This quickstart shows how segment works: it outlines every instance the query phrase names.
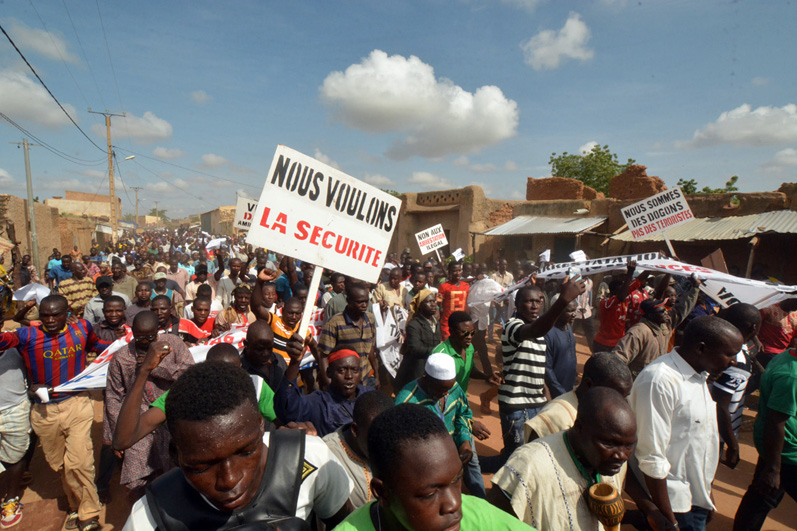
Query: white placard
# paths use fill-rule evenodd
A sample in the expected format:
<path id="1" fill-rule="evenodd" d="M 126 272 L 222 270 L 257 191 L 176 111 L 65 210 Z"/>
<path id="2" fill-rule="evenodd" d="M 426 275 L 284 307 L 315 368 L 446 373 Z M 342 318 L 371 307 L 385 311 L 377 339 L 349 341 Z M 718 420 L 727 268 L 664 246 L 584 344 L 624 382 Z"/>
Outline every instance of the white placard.
<path id="1" fill-rule="evenodd" d="M 256 200 L 238 196 L 235 216 L 233 224 L 233 228 L 244 230 L 249 230 L 250 227 L 254 218 L 254 214 L 257 208 L 258 201 Z"/>
<path id="2" fill-rule="evenodd" d="M 640 240 L 651 234 L 658 233 L 686 222 L 694 218 L 690 208 L 680 187 L 675 187 L 623 208 L 621 211 L 625 221 L 635 240 Z"/>
<path id="3" fill-rule="evenodd" d="M 448 242 L 441 224 L 437 224 L 437 225 L 430 227 L 415 234 L 421 253 L 421 255 L 425 255 L 437 249 L 448 245 Z"/>
<path id="4" fill-rule="evenodd" d="M 368 282 L 377 282 L 399 215 L 401 200 L 317 160 L 281 145 L 276 150 L 247 238 L 247 243 L 330 269 L 335 270 Z"/>

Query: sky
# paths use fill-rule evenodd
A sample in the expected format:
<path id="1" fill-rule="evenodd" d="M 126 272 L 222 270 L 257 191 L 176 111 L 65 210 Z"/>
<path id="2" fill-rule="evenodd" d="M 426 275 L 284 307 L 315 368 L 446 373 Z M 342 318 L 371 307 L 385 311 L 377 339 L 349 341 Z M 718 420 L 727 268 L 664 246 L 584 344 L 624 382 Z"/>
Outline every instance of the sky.
<path id="1" fill-rule="evenodd" d="M 14 125 L 0 115 L 0 192 L 25 196 L 25 168 L 22 150 L 9 142 L 44 143 L 30 152 L 34 194 L 44 200 L 68 190 L 108 193 L 105 119 L 87 109 L 126 115 L 111 118 L 117 192 L 125 213 L 134 213 L 134 187 L 138 187 L 141 214 L 159 205 L 169 217 L 178 218 L 235 203 L 237 195 L 259 198 L 276 145 L 284 144 L 381 188 L 412 192 L 480 185 L 491 198 L 524 199 L 526 179 L 550 176 L 550 154 L 583 152 L 596 143 L 608 146 L 623 162 L 630 157 L 672 187 L 681 179 L 695 179 L 699 186 L 721 187 L 734 174 L 742 192 L 775 190 L 797 174 L 797 31 L 797 6 L 791 1 L 474 0 L 291 2 L 243 1 L 120 2 L 19 0 L 3 2 L 0 23 L 67 113 L 60 109 L 5 37 L 0 34 L 0 110 Z"/>

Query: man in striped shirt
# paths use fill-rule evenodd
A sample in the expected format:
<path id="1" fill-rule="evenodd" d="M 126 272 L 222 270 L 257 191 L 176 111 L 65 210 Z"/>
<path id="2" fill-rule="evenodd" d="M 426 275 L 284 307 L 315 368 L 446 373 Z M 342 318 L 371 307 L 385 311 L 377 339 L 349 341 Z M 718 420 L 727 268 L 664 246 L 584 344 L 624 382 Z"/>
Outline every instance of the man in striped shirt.
<path id="1" fill-rule="evenodd" d="M 59 285 L 59 293 L 67 299 L 69 308 L 71 315 L 79 318 L 83 318 L 84 309 L 88 302 L 97 294 L 97 290 L 93 281 L 86 277 L 87 272 L 85 266 L 80 262 L 73 262 L 71 267 L 72 277 L 61 281 Z"/>
<path id="2" fill-rule="evenodd" d="M 86 366 L 86 351 L 102 352 L 110 343 L 99 340 L 92 330 L 91 324 L 82 319 L 67 325 L 68 301 L 61 295 L 51 295 L 42 300 L 39 310 L 41 325 L 21 328 L 0 334 L 0 350 L 16 347 L 22 355 L 34 393 L 41 387 L 49 391 L 49 401 L 45 402 L 37 395 L 31 414 L 31 426 L 39 437 L 46 460 L 53 470 L 59 471 L 70 508 L 65 527 L 74 528 L 79 524 L 81 529 L 93 531 L 99 528 L 100 505 L 94 479 L 94 457 L 92 447 L 91 432 L 94 416 L 93 406 L 87 393 L 64 394 L 52 392 L 52 388 L 65 383 L 82 372 Z"/>
<path id="3" fill-rule="evenodd" d="M 545 334 L 551 329 L 570 302 L 586 290 L 583 279 L 575 282 L 569 281 L 562 284 L 560 295 L 548 312 L 540 316 L 544 303 L 543 291 L 533 283 L 519 289 L 515 297 L 516 315 L 507 322 L 502 338 L 502 344 L 504 371 L 504 382 L 499 389 L 499 413 L 504 441 L 503 458 L 507 459 L 515 449 L 523 444 L 523 427 L 525 422 L 536 415 L 551 397 L 545 383 L 546 348 Z"/>

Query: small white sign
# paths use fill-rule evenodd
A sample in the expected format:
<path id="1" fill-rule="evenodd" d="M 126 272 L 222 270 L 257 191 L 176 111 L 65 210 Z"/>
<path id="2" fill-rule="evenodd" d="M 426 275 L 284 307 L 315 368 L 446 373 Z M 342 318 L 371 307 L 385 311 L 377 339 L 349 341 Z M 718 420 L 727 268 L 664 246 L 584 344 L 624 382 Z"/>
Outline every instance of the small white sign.
<path id="1" fill-rule="evenodd" d="M 621 212 L 632 235 L 635 240 L 640 240 L 651 234 L 661 232 L 686 222 L 694 218 L 690 208 L 680 187 L 676 187 L 623 208 Z"/>
<path id="2" fill-rule="evenodd" d="M 551 251 L 550 249 L 546 249 L 546 250 L 541 253 L 540 253 L 538 258 L 540 263 L 545 263 L 550 262 L 551 255 Z"/>
<path id="3" fill-rule="evenodd" d="M 247 230 L 251 227 L 252 221 L 254 218 L 254 214 L 257 208 L 258 201 L 256 200 L 238 196 L 235 216 L 233 224 L 233 228 Z"/>
<path id="4" fill-rule="evenodd" d="M 399 216 L 401 199 L 354 178 L 337 169 L 280 144 L 276 149 L 246 242 L 326 268 L 341 272 L 367 282 L 377 282 L 385 260 L 388 247 Z"/>
<path id="5" fill-rule="evenodd" d="M 415 234 L 416 239 L 420 248 L 421 255 L 425 255 L 437 249 L 448 245 L 448 242 L 441 224 L 437 224 L 437 225 L 430 227 Z"/>

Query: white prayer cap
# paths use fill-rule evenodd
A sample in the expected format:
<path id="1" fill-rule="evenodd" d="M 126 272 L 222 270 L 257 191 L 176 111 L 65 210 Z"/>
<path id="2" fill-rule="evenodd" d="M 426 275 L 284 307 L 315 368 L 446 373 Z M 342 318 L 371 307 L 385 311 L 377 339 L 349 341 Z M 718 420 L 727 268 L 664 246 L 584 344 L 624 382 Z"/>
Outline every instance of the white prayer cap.
<path id="1" fill-rule="evenodd" d="M 425 367 L 426 374 L 432 378 L 443 381 L 451 380 L 456 378 L 456 371 L 454 359 L 446 353 L 433 353 L 428 358 Z"/>

